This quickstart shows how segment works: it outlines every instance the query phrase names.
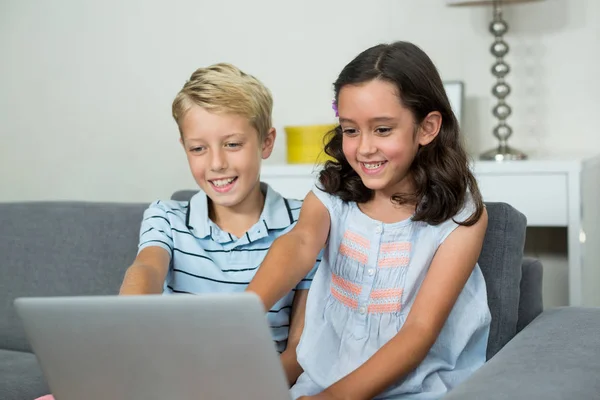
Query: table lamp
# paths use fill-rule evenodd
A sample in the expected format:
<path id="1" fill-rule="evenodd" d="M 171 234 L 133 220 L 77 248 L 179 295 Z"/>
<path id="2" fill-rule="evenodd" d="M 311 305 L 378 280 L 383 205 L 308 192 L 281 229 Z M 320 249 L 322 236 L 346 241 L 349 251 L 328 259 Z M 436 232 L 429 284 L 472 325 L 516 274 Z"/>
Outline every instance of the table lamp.
<path id="1" fill-rule="evenodd" d="M 540 0 L 446 0 L 447 4 L 451 6 L 460 6 L 491 5 L 493 8 L 493 18 L 489 26 L 489 31 L 496 37 L 490 49 L 490 51 L 496 60 L 491 69 L 492 73 L 496 78 L 496 82 L 492 88 L 492 94 L 497 100 L 497 104 L 492 108 L 492 113 L 497 120 L 497 124 L 493 130 L 493 134 L 499 142 L 497 147 L 487 151 L 480 155 L 480 160 L 493 160 L 497 161 L 514 160 L 523 160 L 527 158 L 526 154 L 508 145 L 508 140 L 513 132 L 512 128 L 506 122 L 507 118 L 511 115 L 512 111 L 511 107 L 506 103 L 506 98 L 511 93 L 511 88 L 505 80 L 510 71 L 509 65 L 505 62 L 504 58 L 509 51 L 509 46 L 504 40 L 503 36 L 508 30 L 508 25 L 503 16 L 502 9 L 505 4 L 524 2 L 538 1 Z"/>

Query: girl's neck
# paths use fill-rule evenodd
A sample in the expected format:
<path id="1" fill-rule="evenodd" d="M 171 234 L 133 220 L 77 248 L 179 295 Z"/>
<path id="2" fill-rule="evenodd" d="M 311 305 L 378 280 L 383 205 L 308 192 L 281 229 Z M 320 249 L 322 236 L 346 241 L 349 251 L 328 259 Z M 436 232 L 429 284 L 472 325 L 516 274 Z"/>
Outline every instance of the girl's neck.
<path id="1" fill-rule="evenodd" d="M 365 203 L 357 204 L 360 211 L 372 219 L 382 222 L 386 224 L 391 224 L 403 221 L 413 216 L 415 212 L 415 204 L 404 204 L 398 205 L 393 203 L 390 197 L 387 198 L 379 200 L 373 199 Z"/>
<path id="2" fill-rule="evenodd" d="M 401 180 L 397 182 L 379 190 L 375 190 L 374 198 L 379 199 L 385 199 L 389 200 L 394 195 L 400 194 L 403 195 L 411 195 L 415 193 L 416 189 L 416 185 L 412 174 L 407 173 Z"/>
<path id="3" fill-rule="evenodd" d="M 259 219 L 264 207 L 265 197 L 260 188 L 260 183 L 257 183 L 254 189 L 249 193 L 247 197 L 238 204 L 232 207 L 228 207 L 216 205 L 209 199 L 209 218 L 224 231 L 229 233 L 239 238 L 243 236 Z"/>
<path id="4" fill-rule="evenodd" d="M 399 222 L 411 217 L 415 213 L 416 203 L 412 202 L 399 205 L 392 202 L 392 196 L 397 195 L 412 195 L 415 191 L 414 181 L 411 176 L 407 176 L 396 184 L 380 190 L 375 190 L 373 198 L 365 203 L 358 204 L 359 209 L 365 214 L 371 218 L 386 223 L 392 223 Z"/>

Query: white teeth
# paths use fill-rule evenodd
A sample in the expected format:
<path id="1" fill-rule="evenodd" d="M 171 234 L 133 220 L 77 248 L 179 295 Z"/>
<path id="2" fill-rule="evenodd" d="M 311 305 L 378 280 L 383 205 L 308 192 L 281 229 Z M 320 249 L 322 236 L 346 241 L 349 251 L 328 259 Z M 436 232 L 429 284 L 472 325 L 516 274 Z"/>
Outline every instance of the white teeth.
<path id="1" fill-rule="evenodd" d="M 379 162 L 377 163 L 363 163 L 366 169 L 375 169 L 379 167 L 385 163 L 383 162 Z"/>
<path id="2" fill-rule="evenodd" d="M 214 186 L 218 187 L 222 187 L 227 185 L 233 182 L 235 178 L 229 178 L 227 179 L 213 180 L 211 181 Z"/>

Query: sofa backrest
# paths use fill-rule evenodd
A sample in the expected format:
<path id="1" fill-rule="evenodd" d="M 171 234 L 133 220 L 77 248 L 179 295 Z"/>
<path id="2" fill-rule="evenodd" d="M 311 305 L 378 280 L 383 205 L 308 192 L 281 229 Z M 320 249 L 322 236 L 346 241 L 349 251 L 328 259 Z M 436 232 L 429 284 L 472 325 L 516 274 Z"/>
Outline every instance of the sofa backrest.
<path id="1" fill-rule="evenodd" d="M 20 322 L 14 312 L 13 301 L 16 297 L 25 296 L 97 295 L 117 293 L 125 271 L 135 258 L 141 219 L 147 204 L 89 203 L 80 202 L 42 202 L 38 203 L 0 203 L 0 349 L 29 350 L 29 346 L 22 330 Z M 479 262 L 486 282 L 492 321 L 488 346 L 488 359 L 516 335 L 519 307 L 521 273 L 526 225 L 526 217 L 506 203 L 487 203 L 489 222 Z M 174 199 L 187 201 L 196 191 L 182 191 L 173 195 Z"/>
<path id="2" fill-rule="evenodd" d="M 527 222 L 525 216 L 510 205 L 503 203 L 486 203 L 488 214 L 488 226 L 484 240 L 482 251 L 478 261 L 486 282 L 489 308 L 492 316 L 487 352 L 488 359 L 494 355 L 510 340 L 516 335 L 519 316 L 520 286 L 522 273 L 523 253 L 524 248 Z"/>
<path id="3" fill-rule="evenodd" d="M 118 293 L 125 271 L 136 257 L 139 231 L 145 204 L 88 203 L 84 202 L 32 202 L 28 203 L 0 203 L 0 348 L 25 351 L 31 350 L 14 310 L 13 301 L 16 297 L 26 296 L 100 295 Z"/>

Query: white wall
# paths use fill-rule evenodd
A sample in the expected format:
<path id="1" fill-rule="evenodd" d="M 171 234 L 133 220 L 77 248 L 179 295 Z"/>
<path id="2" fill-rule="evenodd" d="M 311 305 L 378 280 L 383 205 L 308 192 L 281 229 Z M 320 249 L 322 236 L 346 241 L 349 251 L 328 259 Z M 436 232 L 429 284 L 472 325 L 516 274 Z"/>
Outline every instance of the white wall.
<path id="1" fill-rule="evenodd" d="M 466 81 L 465 132 L 470 150 L 475 153 L 493 145 L 490 88 L 494 81 L 489 71 L 493 60 L 488 50 L 492 40 L 487 27 L 491 9 L 484 7 L 447 7 L 444 0 L 268 0 L 254 1 L 232 0 L 147 0 L 0 0 L 0 201 L 54 199 L 145 201 L 167 197 L 176 189 L 193 187 L 170 113 L 170 104 L 175 94 L 195 68 L 221 61 L 231 62 L 262 79 L 272 90 L 275 100 L 274 121 L 280 135 L 270 163 L 285 162 L 284 125 L 331 122 L 331 84 L 342 67 L 360 51 L 379 42 L 407 40 L 416 42 L 434 59 L 444 79 Z M 507 38 L 512 48 L 508 60 L 514 70 L 508 79 L 514 90 L 509 99 L 514 111 L 510 121 L 515 130 L 513 144 L 533 154 L 600 149 L 600 133 L 595 119 L 600 109 L 600 42 L 600 2 L 596 0 L 550 0 L 508 7 L 506 15 L 512 28 Z"/>

